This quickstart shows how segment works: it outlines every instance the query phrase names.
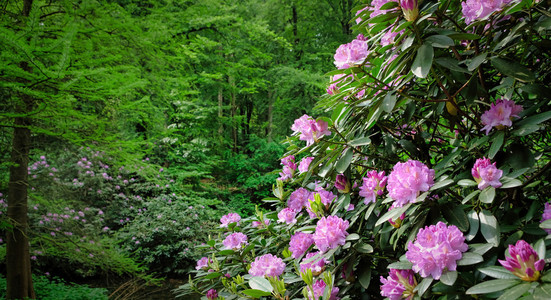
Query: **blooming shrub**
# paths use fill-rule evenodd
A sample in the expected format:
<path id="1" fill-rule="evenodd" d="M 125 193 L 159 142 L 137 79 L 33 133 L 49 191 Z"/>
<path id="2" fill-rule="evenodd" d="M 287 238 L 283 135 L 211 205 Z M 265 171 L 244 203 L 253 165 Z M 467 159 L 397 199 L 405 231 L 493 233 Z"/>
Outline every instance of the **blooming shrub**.
<path id="1" fill-rule="evenodd" d="M 551 67 L 545 46 L 551 34 L 548 1 L 442 1 L 373 1 L 358 6 L 350 42 L 335 49 L 335 69 L 328 74 L 328 93 L 322 96 L 318 107 L 329 114 L 316 118 L 303 116 L 295 121 L 285 157 L 303 155 L 313 158 L 307 167 L 287 181 L 276 181 L 267 202 L 273 204 L 274 212 L 258 213 L 233 230 L 248 235 L 250 245 L 237 251 L 222 249 L 223 230 L 205 246 L 206 252 L 215 259 L 213 272 L 197 271 L 187 284 L 178 289 L 181 296 L 193 291 L 203 294 L 215 286 L 220 297 L 331 299 L 354 299 L 387 297 L 391 299 L 462 299 L 468 297 L 480 299 L 546 299 L 551 286 L 551 272 L 545 262 L 551 258 L 546 229 L 551 229 L 548 207 L 551 173 L 550 96 Z M 282 275 L 275 279 L 250 276 L 253 261 L 268 254 L 282 258 L 285 265 Z M 278 220 L 263 228 L 255 228 L 249 223 L 265 219 Z M 318 192 L 321 187 L 336 196 L 330 202 Z M 323 121 L 323 130 L 314 124 Z M 306 238 L 311 233 L 313 244 Z"/>

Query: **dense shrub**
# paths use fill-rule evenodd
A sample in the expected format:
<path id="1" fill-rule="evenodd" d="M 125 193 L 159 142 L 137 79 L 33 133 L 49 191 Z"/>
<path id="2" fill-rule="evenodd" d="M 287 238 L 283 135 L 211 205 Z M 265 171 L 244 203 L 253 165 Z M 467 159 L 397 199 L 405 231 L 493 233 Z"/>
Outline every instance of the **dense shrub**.
<path id="1" fill-rule="evenodd" d="M 196 291 L 209 298 L 268 297 L 291 299 L 303 296 L 307 299 L 351 299 L 387 297 L 391 299 L 462 299 L 470 297 L 481 299 L 548 299 L 551 286 L 551 272 L 546 264 L 551 257 L 547 230 L 551 232 L 551 207 L 548 203 L 551 172 L 550 97 L 551 64 L 546 46 L 551 33 L 549 4 L 545 1 L 372 1 L 357 8 L 356 23 L 357 38 L 339 47 L 335 54 L 335 70 L 326 96 L 322 97 L 319 106 L 331 112 L 331 118 L 315 118 L 305 115 L 295 121 L 292 136 L 286 140 L 288 151 L 282 160 L 282 176 L 273 189 L 274 197 L 267 199 L 278 211 L 239 220 L 220 228 L 218 236 L 207 243 L 204 257 L 198 261 L 196 276 L 178 290 L 180 297 Z M 306 168 L 299 157 L 306 155 L 313 158 Z"/>

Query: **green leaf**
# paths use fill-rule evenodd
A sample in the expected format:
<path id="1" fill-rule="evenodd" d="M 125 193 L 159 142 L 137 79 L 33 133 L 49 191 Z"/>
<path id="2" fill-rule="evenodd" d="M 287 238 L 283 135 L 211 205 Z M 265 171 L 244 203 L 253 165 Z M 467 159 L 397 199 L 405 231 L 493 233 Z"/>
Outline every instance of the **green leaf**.
<path id="1" fill-rule="evenodd" d="M 363 269 L 360 274 L 359 273 L 358 279 L 361 285 L 364 289 L 367 289 L 369 286 L 371 279 L 371 269 L 368 267 L 364 268 Z"/>
<path id="2" fill-rule="evenodd" d="M 534 247 L 533 247 L 537 254 L 538 254 L 539 258 L 545 258 L 546 252 L 546 247 L 544 239 L 539 239 L 534 245 Z"/>
<path id="3" fill-rule="evenodd" d="M 469 246 L 473 253 L 477 253 L 478 254 L 483 255 L 494 246 L 489 244 L 483 243 L 485 244 L 478 243 L 474 243 L 476 244 L 470 244 Z"/>
<path id="4" fill-rule="evenodd" d="M 254 298 L 259 298 L 265 296 L 270 296 L 271 294 L 270 292 L 266 292 L 261 290 L 253 289 L 247 289 L 242 291 L 244 294 L 250 296 Z"/>
<path id="5" fill-rule="evenodd" d="M 386 267 L 389 269 L 393 269 L 406 270 L 411 269 L 413 265 L 411 262 L 407 261 L 399 261 L 390 264 Z"/>
<path id="6" fill-rule="evenodd" d="M 481 231 L 484 237 L 488 243 L 494 245 L 495 248 L 499 245 L 500 237 L 499 225 L 496 218 L 490 212 L 486 210 L 482 210 L 479 214 L 479 218 L 481 225 Z"/>
<path id="7" fill-rule="evenodd" d="M 466 292 L 466 294 L 485 294 L 504 290 L 518 284 L 522 281 L 511 279 L 496 279 L 494 280 L 486 281 L 478 284 L 470 288 Z"/>
<path id="8" fill-rule="evenodd" d="M 450 70 L 459 72 L 468 73 L 469 73 L 467 69 L 463 68 L 458 65 L 458 61 L 452 58 L 446 57 L 436 58 L 435 61 L 436 63 Z"/>
<path id="9" fill-rule="evenodd" d="M 534 290 L 534 294 L 533 295 L 535 300 L 547 300 L 551 299 L 551 284 L 541 284 Z"/>
<path id="10" fill-rule="evenodd" d="M 354 147 L 366 145 L 371 143 L 371 139 L 368 137 L 363 137 L 354 140 L 348 143 L 349 145 Z"/>
<path id="11" fill-rule="evenodd" d="M 547 111 L 527 118 L 523 120 L 516 123 L 517 126 L 532 125 L 536 125 L 548 120 L 551 119 L 551 111 Z"/>
<path id="12" fill-rule="evenodd" d="M 489 151 L 488 157 L 491 159 L 495 158 L 494 157 L 500 149 L 503 144 L 504 138 L 504 132 L 501 131 L 494 135 L 492 144 Z"/>
<path id="13" fill-rule="evenodd" d="M 519 298 L 531 288 L 531 283 L 525 282 L 510 288 L 505 291 L 497 300 L 504 300 L 517 299 Z"/>
<path id="14" fill-rule="evenodd" d="M 347 105 L 344 103 L 339 103 L 333 110 L 331 117 L 331 120 L 332 118 L 334 124 L 338 124 L 337 123 L 340 118 L 341 114 L 345 113 Z"/>
<path id="15" fill-rule="evenodd" d="M 451 179 L 446 179 L 435 183 L 430 189 L 430 191 L 433 191 L 449 185 L 455 182 Z"/>
<path id="16" fill-rule="evenodd" d="M 482 255 L 476 253 L 470 252 L 466 252 L 462 254 L 462 258 L 456 262 L 458 266 L 463 266 L 476 264 L 483 261 L 484 260 L 482 256 Z"/>
<path id="17" fill-rule="evenodd" d="M 454 46 L 454 42 L 450 37 L 443 35 L 433 35 L 426 38 L 426 42 L 434 47 L 441 48 L 449 48 L 450 46 Z"/>
<path id="18" fill-rule="evenodd" d="M 483 203 L 489 204 L 492 203 L 495 197 L 495 188 L 489 186 L 481 192 L 479 196 L 479 200 Z"/>
<path id="19" fill-rule="evenodd" d="M 461 179 L 463 180 L 459 180 L 457 184 L 460 186 L 468 187 L 469 186 L 477 186 L 477 184 L 474 180 L 468 179 Z"/>
<path id="20" fill-rule="evenodd" d="M 502 183 L 501 189 L 517 187 L 522 185 L 522 183 L 520 180 L 507 177 L 502 177 L 500 180 Z"/>
<path id="21" fill-rule="evenodd" d="M 341 157 L 337 162 L 335 166 L 335 171 L 339 173 L 344 173 L 350 164 L 353 157 L 353 151 L 351 147 L 350 147 L 346 149 Z"/>
<path id="22" fill-rule="evenodd" d="M 221 274 L 223 273 L 216 272 L 212 272 L 208 274 L 203 278 L 208 279 L 212 279 L 217 278 L 223 275 Z"/>
<path id="23" fill-rule="evenodd" d="M 473 58 L 469 63 L 467 67 L 468 67 L 468 70 L 472 72 L 473 71 L 478 68 L 481 64 L 485 62 L 487 57 L 487 53 L 483 53 Z"/>
<path id="24" fill-rule="evenodd" d="M 457 271 L 448 271 L 444 273 L 443 273 L 440 278 L 440 282 L 441 282 L 446 285 L 451 286 L 455 283 L 456 279 L 457 279 L 458 273 Z"/>
<path id="25" fill-rule="evenodd" d="M 477 212 L 475 210 L 471 210 L 467 215 L 467 216 L 469 223 L 469 231 L 465 237 L 467 241 L 471 240 L 475 237 L 478 232 L 480 222 L 479 221 Z"/>
<path id="26" fill-rule="evenodd" d="M 392 1 L 390 2 L 388 2 L 383 5 L 378 9 L 382 10 L 388 10 L 399 6 L 400 5 L 396 2 Z"/>
<path id="27" fill-rule="evenodd" d="M 381 107 L 383 110 L 384 111 L 388 113 L 392 112 L 396 103 L 397 98 L 395 94 L 389 92 L 389 93 L 386 94 L 383 100 Z"/>
<path id="28" fill-rule="evenodd" d="M 393 219 L 393 220 L 400 216 L 407 211 L 407 210 L 411 205 L 411 203 L 399 208 L 395 208 L 385 213 L 384 215 L 379 218 L 375 225 L 376 226 L 377 226 L 389 220 L 389 219 Z"/>
<path id="29" fill-rule="evenodd" d="M 235 253 L 235 251 L 230 249 L 226 249 L 228 250 L 222 250 L 218 252 L 218 255 L 223 256 L 231 255 Z"/>
<path id="30" fill-rule="evenodd" d="M 479 35 L 470 33 L 451 33 L 453 34 L 448 34 L 449 37 L 455 40 L 476 40 L 482 38 Z"/>
<path id="31" fill-rule="evenodd" d="M 374 249 L 373 248 L 371 245 L 363 243 L 360 243 L 354 247 L 358 252 L 366 254 L 368 253 L 372 253 Z"/>
<path id="32" fill-rule="evenodd" d="M 449 204 L 444 206 L 442 212 L 446 220 L 453 225 L 456 225 L 460 230 L 464 232 L 468 230 L 470 225 L 469 224 L 469 220 L 463 209 L 460 205 L 455 205 Z"/>
<path id="33" fill-rule="evenodd" d="M 539 227 L 543 229 L 551 229 L 551 219 L 549 219 L 539 224 Z"/>
<path id="34" fill-rule="evenodd" d="M 492 64 L 497 70 L 503 74 L 517 79 L 521 81 L 528 82 L 535 81 L 536 79 L 535 74 L 530 70 L 524 66 L 517 62 L 512 60 L 500 58 L 499 57 L 495 57 L 491 59 Z"/>
<path id="35" fill-rule="evenodd" d="M 501 279 L 518 279 L 518 277 L 514 275 L 509 271 L 503 267 L 501 266 L 490 266 L 488 267 L 481 268 L 478 270 L 484 274 L 485 274 L 494 278 Z"/>
<path id="36" fill-rule="evenodd" d="M 249 284 L 252 289 L 259 290 L 264 292 L 271 293 L 273 290 L 273 288 L 269 281 L 265 278 L 263 277 L 255 276 L 250 278 L 249 283 Z"/>
<path id="37" fill-rule="evenodd" d="M 538 125 L 528 124 L 530 125 L 525 125 L 520 127 L 512 132 L 513 135 L 518 136 L 525 136 L 540 130 L 541 127 Z"/>
<path id="38" fill-rule="evenodd" d="M 428 74 L 432 65 L 433 60 L 434 56 L 434 52 L 433 47 L 427 44 L 424 44 L 418 49 L 416 57 L 411 67 L 411 70 L 415 76 L 422 78 L 425 78 Z"/>
<path id="39" fill-rule="evenodd" d="M 360 239 L 360 237 L 358 234 L 354 233 L 351 233 L 353 234 L 349 234 L 346 238 L 346 241 L 354 241 Z"/>
<path id="40" fill-rule="evenodd" d="M 464 204 L 468 202 L 480 193 L 480 190 L 476 190 L 472 192 L 466 197 L 462 200 L 462 204 Z"/>
<path id="41" fill-rule="evenodd" d="M 431 277 L 426 277 L 428 278 L 424 278 L 415 288 L 414 291 L 417 291 L 417 293 L 421 298 L 423 295 L 430 286 L 433 280 L 433 278 Z"/>

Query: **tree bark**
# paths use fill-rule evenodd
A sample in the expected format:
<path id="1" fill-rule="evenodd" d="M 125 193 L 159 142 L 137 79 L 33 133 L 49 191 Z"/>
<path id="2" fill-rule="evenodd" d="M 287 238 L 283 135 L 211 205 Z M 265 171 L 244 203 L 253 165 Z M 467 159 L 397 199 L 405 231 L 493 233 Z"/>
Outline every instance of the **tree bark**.
<path id="1" fill-rule="evenodd" d="M 12 165 L 10 168 L 10 176 L 8 190 L 8 218 L 13 226 L 12 230 L 7 230 L 6 268 L 7 266 L 7 299 L 36 299 L 32 281 L 28 233 L 28 207 L 27 203 L 28 199 L 28 173 L 29 151 L 31 142 L 30 119 L 27 117 L 17 117 L 14 121 L 16 126 L 14 130 L 12 149 Z M 27 113 L 32 110 L 33 102 L 32 98 L 27 95 L 22 95 L 22 104 L 17 108 L 18 114 Z"/>
<path id="2" fill-rule="evenodd" d="M 13 136 L 11 159 L 12 164 L 10 170 L 8 188 L 8 208 L 7 213 L 9 221 L 13 227 L 6 234 L 7 241 L 6 250 L 6 283 L 7 287 L 6 294 L 6 299 L 35 299 L 36 295 L 33 287 L 28 236 L 28 170 L 29 154 L 31 143 L 30 118 L 24 115 L 33 110 L 34 103 L 34 99 L 30 96 L 26 94 L 21 94 L 21 101 L 16 108 L 16 113 L 24 116 L 13 119 L 15 126 Z M 25 18 L 29 16 L 32 6 L 32 0 L 24 0 L 22 14 Z M 27 62 L 21 62 L 20 67 L 24 70 L 29 72 L 32 71 Z"/>

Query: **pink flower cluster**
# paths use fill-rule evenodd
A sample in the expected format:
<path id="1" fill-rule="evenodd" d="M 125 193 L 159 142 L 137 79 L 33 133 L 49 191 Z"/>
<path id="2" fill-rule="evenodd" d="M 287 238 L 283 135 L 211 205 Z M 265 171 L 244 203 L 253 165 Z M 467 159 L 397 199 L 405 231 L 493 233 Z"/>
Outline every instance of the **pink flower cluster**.
<path id="1" fill-rule="evenodd" d="M 204 269 L 208 268 L 208 264 L 210 261 L 210 259 L 206 257 L 203 257 L 197 261 L 196 270 Z"/>
<path id="2" fill-rule="evenodd" d="M 497 168 L 495 161 L 492 165 L 490 159 L 484 157 L 476 160 L 476 161 L 471 171 L 473 177 L 478 184 L 478 188 L 483 191 L 486 187 L 491 186 L 495 188 L 499 188 L 503 184 L 499 181 L 503 173 L 503 171 Z"/>
<path id="3" fill-rule="evenodd" d="M 400 35 L 404 33 L 404 31 L 403 29 L 399 31 L 395 31 L 395 26 L 391 26 L 387 28 L 385 33 L 381 38 L 380 42 L 381 46 L 385 46 L 389 45 L 394 44 L 394 39 L 395 41 L 396 36 Z"/>
<path id="4" fill-rule="evenodd" d="M 283 208 L 278 214 L 278 223 L 294 224 L 297 222 L 296 217 L 297 212 L 294 210 L 290 208 Z"/>
<path id="5" fill-rule="evenodd" d="M 318 188 L 317 187 L 316 192 L 310 193 L 309 198 L 308 196 L 308 201 L 306 204 L 306 209 L 310 217 L 311 218 L 315 218 L 317 217 L 315 213 L 313 211 L 311 207 L 311 202 L 309 201 L 315 201 L 315 194 L 319 195 L 322 204 L 324 205 L 325 209 L 329 208 L 329 205 L 336 199 L 336 195 L 329 191 L 327 191 L 322 188 Z"/>
<path id="6" fill-rule="evenodd" d="M 357 38 L 349 43 L 340 45 L 336 52 L 334 56 L 336 68 L 343 69 L 360 65 L 365 61 L 369 53 L 368 49 L 368 45 L 366 41 Z"/>
<path id="7" fill-rule="evenodd" d="M 389 192 L 389 196 L 395 200 L 392 207 L 401 207 L 409 203 L 415 203 L 416 199 L 420 192 L 428 191 L 434 184 L 435 171 L 429 168 L 421 162 L 414 160 L 409 160 L 404 163 L 399 162 L 394 167 L 388 178 L 388 183 L 387 188 Z"/>
<path id="8" fill-rule="evenodd" d="M 307 142 L 307 145 L 310 145 L 317 141 L 324 136 L 328 136 L 332 133 L 328 130 L 328 126 L 327 122 L 321 120 L 317 121 L 311 117 L 306 114 L 299 118 L 295 120 L 293 125 L 291 127 L 295 134 L 300 133 L 299 139 Z"/>
<path id="9" fill-rule="evenodd" d="M 464 234 L 454 225 L 448 226 L 442 222 L 439 222 L 435 225 L 431 225 L 419 230 L 416 239 L 413 243 L 409 241 L 406 257 L 413 265 L 412 269 L 424 278 L 431 276 L 437 281 L 445 271 L 455 271 L 457 266 L 456 261 L 462 258 L 462 253 L 468 251 L 468 246 L 465 242 Z"/>
<path id="10" fill-rule="evenodd" d="M 506 257 L 506 260 L 498 260 L 505 268 L 524 281 L 537 281 L 540 276 L 540 271 L 544 269 L 545 262 L 543 259 L 539 259 L 538 255 L 532 247 L 525 240 L 518 240 L 515 245 L 509 245 L 509 253 L 510 257 Z"/>
<path id="11" fill-rule="evenodd" d="M 295 163 L 295 157 L 292 155 L 285 157 L 280 161 L 283 166 L 282 172 L 279 173 L 280 177 L 277 179 L 284 181 L 292 178 L 296 169 L 297 169 L 297 165 Z"/>
<path id="12" fill-rule="evenodd" d="M 372 202 L 376 202 L 376 197 L 382 195 L 388 179 L 385 175 L 384 171 L 379 172 L 372 170 L 367 173 L 367 177 L 362 178 L 363 183 L 360 189 L 359 195 L 364 198 L 364 204 L 368 204 Z"/>
<path id="13" fill-rule="evenodd" d="M 347 230 L 349 226 L 349 222 L 342 219 L 336 216 L 330 216 L 326 217 L 323 217 L 318 221 L 313 237 L 314 242 L 317 248 L 322 252 L 332 249 L 345 244 L 345 240 L 348 235 Z"/>
<path id="14" fill-rule="evenodd" d="M 313 275 L 317 276 L 322 273 L 325 268 L 325 265 L 330 262 L 325 258 L 321 256 L 321 252 L 312 252 L 307 254 L 300 264 L 300 270 L 301 272 L 305 272 L 306 270 L 310 269 Z M 313 257 L 317 256 L 319 256 L 317 259 Z"/>
<path id="15" fill-rule="evenodd" d="M 387 10 L 381 10 L 382 6 L 389 2 L 398 2 L 395 0 L 375 0 L 371 1 L 371 7 L 366 7 L 360 10 L 356 13 L 356 16 L 360 14 L 362 12 L 369 9 L 370 12 L 369 17 L 371 18 L 375 17 L 379 15 L 389 13 L 389 11 Z M 359 16 L 356 20 L 357 25 L 358 24 L 362 22 L 362 20 Z"/>
<path id="16" fill-rule="evenodd" d="M 297 212 L 301 210 L 304 206 L 306 206 L 311 193 L 307 190 L 304 188 L 300 188 L 291 193 L 287 202 L 288 209 L 289 208 Z"/>
<path id="17" fill-rule="evenodd" d="M 499 99 L 494 103 L 492 103 L 490 109 L 485 112 L 481 117 L 481 123 L 485 126 L 481 129 L 486 131 L 487 136 L 493 127 L 500 129 L 512 126 L 512 118 L 514 117 L 519 118 L 519 113 L 523 111 L 522 105 L 516 105 L 514 101 L 506 99 Z"/>
<path id="18" fill-rule="evenodd" d="M 289 250 L 292 254 L 291 256 L 296 259 L 297 259 L 305 253 L 314 242 L 312 234 L 310 234 L 302 232 L 296 232 L 291 238 L 289 245 Z"/>
<path id="19" fill-rule="evenodd" d="M 236 213 L 229 213 L 229 214 L 222 216 L 220 220 L 221 224 L 220 227 L 225 228 L 227 228 L 229 224 L 233 223 L 237 223 L 237 226 L 242 218 Z"/>
<path id="20" fill-rule="evenodd" d="M 465 19 L 466 24 L 469 24 L 477 20 L 485 19 L 493 13 L 501 10 L 505 6 L 514 0 L 467 0 L 461 3 L 462 7 L 462 12 Z"/>
<path id="21" fill-rule="evenodd" d="M 409 300 L 413 299 L 415 294 L 414 290 L 417 284 L 414 274 L 413 270 L 404 270 L 390 269 L 389 275 L 386 279 L 381 276 L 380 280 L 382 284 L 381 289 L 381 294 L 382 296 L 390 298 L 390 300 L 398 300 L 405 299 Z"/>
<path id="22" fill-rule="evenodd" d="M 284 272 L 285 268 L 285 264 L 282 259 L 278 257 L 271 254 L 266 254 L 259 257 L 256 257 L 254 262 L 252 262 L 248 273 L 253 276 L 264 276 L 275 277 L 280 275 Z"/>
<path id="23" fill-rule="evenodd" d="M 304 157 L 300 162 L 298 169 L 301 174 L 303 173 L 308 172 L 309 167 L 314 158 L 315 157 Z"/>
<path id="24" fill-rule="evenodd" d="M 542 218 L 541 222 L 545 221 L 549 219 L 551 219 L 551 204 L 549 203 L 545 203 L 544 207 L 544 211 L 542 215 Z M 543 229 L 549 234 L 551 234 L 551 229 Z"/>
<path id="25" fill-rule="evenodd" d="M 322 279 L 318 279 L 312 286 L 313 290 L 313 296 L 311 291 L 308 292 L 308 300 L 317 300 L 322 298 L 324 294 L 326 286 L 326 284 Z M 338 295 L 339 290 L 337 287 L 333 287 L 331 291 L 331 296 L 330 294 L 329 300 L 336 300 L 338 299 L 337 295 Z"/>
<path id="26" fill-rule="evenodd" d="M 223 244 L 225 247 L 225 249 L 239 250 L 242 246 L 246 245 L 248 239 L 246 235 L 240 232 L 236 232 L 231 234 L 227 236 L 223 242 Z"/>

